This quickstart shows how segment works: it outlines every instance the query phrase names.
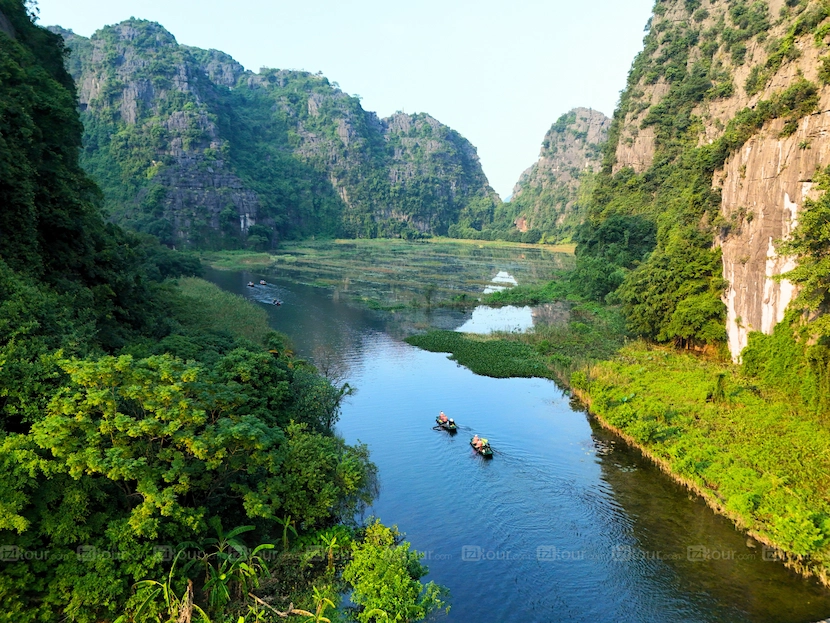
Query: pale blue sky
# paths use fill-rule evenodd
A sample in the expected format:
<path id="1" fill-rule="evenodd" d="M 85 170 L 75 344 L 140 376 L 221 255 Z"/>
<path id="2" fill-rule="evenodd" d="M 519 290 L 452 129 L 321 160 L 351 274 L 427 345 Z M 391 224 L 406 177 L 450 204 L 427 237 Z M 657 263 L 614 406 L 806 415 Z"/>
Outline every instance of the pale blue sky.
<path id="1" fill-rule="evenodd" d="M 522 171 L 536 161 L 543 136 L 555 119 L 574 106 L 587 106 L 611 115 L 635 55 L 640 49 L 653 0 L 421 0 L 403 3 L 375 0 L 319 0 L 315 2 L 260 0 L 39 0 L 41 25 L 58 24 L 86 37 L 101 27 L 133 16 L 160 22 L 184 45 L 221 49 L 255 72 L 262 66 L 322 72 L 346 92 L 361 95 L 363 107 L 385 117 L 399 110 L 428 113 L 460 132 L 476 146 L 489 182 L 503 198 L 508 196 Z"/>

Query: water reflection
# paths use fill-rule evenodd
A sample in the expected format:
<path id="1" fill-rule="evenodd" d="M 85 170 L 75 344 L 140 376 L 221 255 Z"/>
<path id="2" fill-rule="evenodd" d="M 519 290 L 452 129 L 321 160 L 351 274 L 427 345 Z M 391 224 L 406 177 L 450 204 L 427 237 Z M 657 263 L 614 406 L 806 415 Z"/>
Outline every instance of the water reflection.
<path id="1" fill-rule="evenodd" d="M 496 308 L 485 306 L 477 306 L 472 313 L 472 317 L 455 330 L 459 332 L 485 334 L 498 331 L 511 332 L 525 332 L 534 326 L 533 308 L 527 306 L 523 307 L 507 306 Z"/>
<path id="2" fill-rule="evenodd" d="M 483 293 L 488 294 L 505 290 L 506 288 L 518 285 L 517 280 L 512 275 L 505 271 L 499 271 L 495 277 L 491 281 L 484 289 Z"/>
<path id="3" fill-rule="evenodd" d="M 451 587 L 453 607 L 446 622 L 486 621 L 663 623 L 673 620 L 694 623 L 807 623 L 830 615 L 830 594 L 813 582 L 796 577 L 777 563 L 763 561 L 738 530 L 572 406 L 552 382 L 540 379 L 494 379 L 477 376 L 440 353 L 421 352 L 395 337 L 417 325 L 460 325 L 468 319 L 458 312 L 442 310 L 386 315 L 333 300 L 330 290 L 281 283 L 261 289 L 244 286 L 257 275 L 211 272 L 208 277 L 229 290 L 263 303 L 273 327 L 290 335 L 301 356 L 314 357 L 318 348 L 327 346 L 359 391 L 346 402 L 337 430 L 350 442 L 366 441 L 379 468 L 382 490 L 371 510 L 389 524 L 398 524 L 416 548 L 425 551 L 431 579 Z M 489 438 L 498 455 L 486 463 L 472 453 L 467 442 L 474 432 Z M 455 437 L 432 430 L 433 417 L 442 409 L 463 428 Z M 689 547 L 735 554 L 700 561 L 689 558 Z M 542 314 L 555 319 L 567 311 L 553 307 Z M 278 295 L 285 303 L 279 308 L 267 303 Z"/>

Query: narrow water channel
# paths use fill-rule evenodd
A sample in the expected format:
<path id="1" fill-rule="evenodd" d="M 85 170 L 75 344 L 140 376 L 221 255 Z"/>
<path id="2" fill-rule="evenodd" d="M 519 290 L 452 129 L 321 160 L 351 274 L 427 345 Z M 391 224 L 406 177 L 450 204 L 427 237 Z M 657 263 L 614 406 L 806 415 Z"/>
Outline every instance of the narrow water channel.
<path id="1" fill-rule="evenodd" d="M 453 599 L 447 622 L 642 622 L 807 623 L 830 617 L 830 592 L 766 559 L 763 549 L 612 435 L 599 428 L 584 412 L 573 409 L 568 397 L 552 382 L 540 379 L 493 379 L 475 375 L 439 353 L 429 353 L 410 346 L 399 339 L 412 322 L 456 328 L 471 320 L 471 314 L 444 311 L 416 319 L 364 310 L 337 299 L 330 290 L 285 283 L 249 289 L 246 284 L 260 275 L 211 271 L 207 278 L 224 288 L 264 304 L 273 327 L 291 336 L 298 353 L 312 359 L 324 349 L 336 354 L 356 392 L 344 406 L 337 431 L 350 442 L 367 442 L 380 473 L 381 492 L 369 512 L 405 531 L 412 545 L 425 553 L 431 579 L 450 588 Z M 472 453 L 468 440 L 475 432 L 488 438 L 497 454 L 488 462 Z M 455 419 L 462 429 L 455 437 L 431 428 L 440 409 Z M 278 307 L 269 304 L 276 298 L 284 302 Z"/>

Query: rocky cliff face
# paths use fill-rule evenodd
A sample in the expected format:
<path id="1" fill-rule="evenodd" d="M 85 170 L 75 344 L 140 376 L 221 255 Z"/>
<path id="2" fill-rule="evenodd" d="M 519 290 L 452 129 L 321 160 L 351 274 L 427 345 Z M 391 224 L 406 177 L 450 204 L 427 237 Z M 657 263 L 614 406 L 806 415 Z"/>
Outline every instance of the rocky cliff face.
<path id="1" fill-rule="evenodd" d="M 7 17 L 0 11 L 0 32 L 4 33 L 13 39 L 16 37 L 15 29 Z"/>
<path id="2" fill-rule="evenodd" d="M 280 238 L 319 234 L 365 236 L 444 233 L 468 202 L 482 198 L 498 202 L 481 169 L 475 150 L 464 138 L 427 115 L 397 115 L 383 121 L 322 76 L 302 72 L 266 69 L 252 74 L 223 52 L 181 46 L 160 24 L 131 20 L 100 30 L 89 40 L 59 29 L 72 51 L 68 66 L 78 85 L 82 117 L 86 126 L 84 164 L 100 184 L 114 220 L 160 236 L 171 245 L 266 247 Z"/>
<path id="3" fill-rule="evenodd" d="M 738 0 L 658 0 L 644 49 L 635 64 L 615 122 L 613 172 L 629 168 L 640 174 L 655 165 L 655 154 L 668 148 L 670 138 L 659 130 L 663 117 L 679 109 L 679 87 L 672 77 L 680 71 L 702 68 L 697 88 L 691 78 L 684 83 L 691 104 L 685 118 L 698 148 L 730 139 L 737 122 L 754 115 L 759 121 L 712 175 L 713 188 L 720 193 L 720 221 L 714 243 L 722 249 L 723 275 L 728 283 L 724 299 L 727 309 L 727 331 L 731 353 L 738 358 L 750 331 L 771 332 L 795 294 L 791 283 L 773 279 L 793 267 L 793 262 L 776 254 L 776 242 L 786 237 L 796 225 L 799 211 L 811 192 L 811 179 L 816 170 L 830 161 L 830 93 L 827 83 L 828 9 L 821 1 L 767 0 L 745 2 Z M 811 106 L 788 114 L 765 114 L 770 102 L 781 102 L 800 89 L 811 98 Z M 690 93 L 693 88 L 703 89 L 697 98 Z"/>
<path id="4" fill-rule="evenodd" d="M 600 112 L 585 108 L 576 108 L 559 118 L 545 135 L 538 161 L 523 173 L 513 190 L 511 201 L 516 210 L 515 225 L 521 231 L 541 230 L 546 239 L 567 239 L 582 217 L 576 206 L 580 184 L 585 175 L 599 169 L 601 161 L 601 145 L 607 140 L 611 119 Z"/>

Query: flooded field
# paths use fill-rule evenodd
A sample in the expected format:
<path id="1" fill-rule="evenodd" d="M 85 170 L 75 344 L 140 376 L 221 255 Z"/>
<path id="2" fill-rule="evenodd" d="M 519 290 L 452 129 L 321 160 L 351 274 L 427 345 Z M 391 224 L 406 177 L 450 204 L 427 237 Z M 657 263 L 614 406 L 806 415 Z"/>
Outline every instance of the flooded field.
<path id="1" fill-rule="evenodd" d="M 205 255 L 206 262 L 217 268 L 232 268 L 253 270 L 281 280 L 333 288 L 335 296 L 352 297 L 374 306 L 386 308 L 423 306 L 470 297 L 474 300 L 483 292 L 491 292 L 517 283 L 530 285 L 548 282 L 556 273 L 573 267 L 574 258 L 571 247 L 446 240 L 415 241 L 374 240 L 339 240 L 282 244 L 276 253 L 225 252 Z"/>

